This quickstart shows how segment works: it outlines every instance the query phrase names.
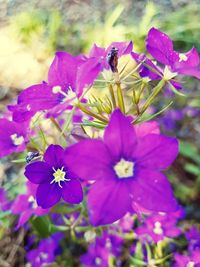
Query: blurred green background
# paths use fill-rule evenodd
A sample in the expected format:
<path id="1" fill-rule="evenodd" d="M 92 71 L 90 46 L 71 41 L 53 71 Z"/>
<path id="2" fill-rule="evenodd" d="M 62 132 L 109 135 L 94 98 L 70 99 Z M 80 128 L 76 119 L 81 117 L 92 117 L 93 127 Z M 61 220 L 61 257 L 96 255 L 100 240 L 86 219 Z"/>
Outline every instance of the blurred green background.
<path id="1" fill-rule="evenodd" d="M 160 1 L 122 1 L 104 1 L 91 0 L 85 1 L 71 0 L 59 1 L 52 0 L 50 1 L 12 1 L 1 1 L 0 20 L 1 25 L 0 36 L 0 85 L 20 89 L 45 78 L 45 74 L 48 67 L 56 50 L 65 50 L 75 54 L 82 52 L 88 52 L 93 43 L 104 46 L 113 41 L 133 40 L 135 50 L 139 51 L 144 51 L 145 47 L 144 39 L 150 27 L 154 26 L 159 28 L 171 36 L 175 42 L 175 47 L 183 52 L 191 48 L 193 45 L 200 50 L 200 1 L 185 1 L 181 0 L 173 1 L 166 0 Z"/>

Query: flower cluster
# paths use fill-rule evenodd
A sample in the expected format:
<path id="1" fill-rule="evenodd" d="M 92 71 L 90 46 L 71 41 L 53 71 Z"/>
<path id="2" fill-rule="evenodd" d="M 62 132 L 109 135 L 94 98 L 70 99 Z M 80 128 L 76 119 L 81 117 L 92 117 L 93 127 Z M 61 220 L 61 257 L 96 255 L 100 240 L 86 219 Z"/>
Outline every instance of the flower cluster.
<path id="1" fill-rule="evenodd" d="M 61 236 L 52 233 L 60 231 L 69 231 L 74 237 L 92 240 L 86 253 L 80 257 L 80 262 L 86 266 L 105 266 L 116 257 L 121 256 L 127 240 L 133 240 L 131 248 L 136 256 L 143 251 L 145 256 L 141 258 L 140 263 L 153 265 L 164 261 L 159 245 L 183 233 L 177 224 L 181 212 L 166 173 L 178 155 L 179 149 L 178 140 L 160 132 L 158 121 L 149 121 L 166 110 L 169 106 L 155 112 L 154 104 L 160 94 L 167 87 L 180 96 L 181 82 L 176 80 L 179 74 L 200 78 L 199 56 L 195 47 L 185 53 L 180 53 L 174 50 L 172 40 L 158 29 L 151 28 L 146 39 L 146 48 L 151 57 L 136 53 L 132 42 L 115 42 L 106 48 L 98 47 L 95 43 L 88 55 L 73 56 L 66 52 L 57 52 L 48 72 L 47 80 L 24 89 L 17 98 L 17 102 L 8 106 L 8 111 L 0 121 L 0 157 L 22 152 L 20 159 L 15 155 L 15 162 L 23 163 L 24 173 L 26 179 L 26 191 L 18 194 L 9 208 L 3 203 L 0 208 L 4 210 L 9 209 L 14 214 L 20 215 L 16 228 L 27 226 L 27 222 L 31 219 L 33 226 L 35 217 L 42 223 L 46 222 L 44 229 L 50 237 L 40 242 L 38 247 L 29 251 L 26 258 L 34 266 L 44 266 L 53 262 L 57 253 Z M 199 259 L 199 238 L 195 238 L 196 230 L 192 229 L 187 235 L 187 239 L 191 240 L 189 247 L 192 256 L 174 254 L 178 266 L 195 266 Z M 171 110 L 160 118 L 168 128 L 183 115 Z M 163 259 L 150 258 L 148 250 L 151 244 L 159 248 L 156 255 Z M 3 200 L 7 201 L 4 191 L 0 191 Z M 140 259 L 131 257 L 134 263 Z M 184 115 L 191 111 L 185 108 Z"/>

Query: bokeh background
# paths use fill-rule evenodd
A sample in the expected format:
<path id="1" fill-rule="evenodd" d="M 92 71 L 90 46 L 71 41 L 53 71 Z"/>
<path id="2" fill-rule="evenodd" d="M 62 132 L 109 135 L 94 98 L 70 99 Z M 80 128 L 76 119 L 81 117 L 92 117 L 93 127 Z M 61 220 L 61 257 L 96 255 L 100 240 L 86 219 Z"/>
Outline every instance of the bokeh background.
<path id="1" fill-rule="evenodd" d="M 14 102 L 17 95 L 21 90 L 46 78 L 48 68 L 56 50 L 64 50 L 75 55 L 81 53 L 87 53 L 94 42 L 103 47 L 114 41 L 133 40 L 135 51 L 141 52 L 145 51 L 145 38 L 148 31 L 152 26 L 157 27 L 168 34 L 174 41 L 175 47 L 178 51 L 185 52 L 194 46 L 200 51 L 200 1 L 181 0 L 143 1 L 130 0 L 118 1 L 111 0 L 107 1 L 90 0 L 86 1 L 54 0 L 44 1 L 0 0 L 0 116 L 2 117 L 8 103 Z M 174 188 L 175 194 L 186 210 L 186 224 L 195 224 L 200 226 L 200 157 L 199 153 L 200 145 L 200 82 L 196 79 L 185 79 L 184 89 L 186 97 L 174 97 L 174 103 L 170 110 L 160 116 L 159 120 L 164 133 L 177 136 L 180 141 L 180 154 L 172 168 L 170 179 Z M 24 259 L 24 242 L 28 234 L 22 230 L 15 232 L 11 228 L 15 223 L 15 219 L 8 214 L 0 211 L 0 267 L 25 266 Z M 22 190 L 23 172 L 19 165 L 11 164 L 12 156 L 0 160 L 0 186 L 4 185 L 11 200 Z M 68 266 L 79 266 L 74 263 L 76 258 L 77 248 L 70 247 L 68 253 L 72 262 Z M 167 103 L 167 99 L 160 98 L 154 109 L 158 109 Z M 65 266 L 60 262 L 58 266 Z"/>

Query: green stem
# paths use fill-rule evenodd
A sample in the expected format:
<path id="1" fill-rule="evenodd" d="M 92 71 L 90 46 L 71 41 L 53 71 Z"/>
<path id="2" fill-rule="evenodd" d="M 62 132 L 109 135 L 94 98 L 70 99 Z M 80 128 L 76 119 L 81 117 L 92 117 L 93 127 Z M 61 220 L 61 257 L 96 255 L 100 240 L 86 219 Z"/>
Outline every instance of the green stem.
<path id="1" fill-rule="evenodd" d="M 64 133 L 63 133 L 61 128 L 59 124 L 57 122 L 52 116 L 50 119 L 51 121 L 54 125 L 64 138 L 65 140 L 66 138 L 66 137 Z"/>
<path id="2" fill-rule="evenodd" d="M 163 80 L 162 79 L 154 89 L 150 96 L 147 99 L 142 108 L 140 112 L 140 114 L 135 121 L 139 121 L 138 120 L 141 116 L 148 108 L 153 102 L 155 98 L 159 93 L 165 84 L 166 82 Z"/>
<path id="3" fill-rule="evenodd" d="M 95 113 L 90 110 L 86 109 L 86 108 L 79 104 L 78 107 L 85 113 L 97 119 L 106 123 L 108 123 L 108 122 L 107 118 L 100 116 L 99 115 Z"/>
<path id="4" fill-rule="evenodd" d="M 123 96 L 121 87 L 119 81 L 117 84 L 116 82 L 117 88 L 117 95 L 118 105 L 120 109 L 124 114 L 125 112 L 125 108 Z"/>
<path id="5" fill-rule="evenodd" d="M 114 93 L 113 87 L 110 83 L 109 85 L 109 90 L 112 102 L 114 110 L 115 108 L 116 110 L 116 105 L 117 107 Z"/>
<path id="6" fill-rule="evenodd" d="M 138 102 L 139 102 L 137 98 L 135 90 L 133 90 L 133 101 L 135 105 L 137 114 L 139 117 L 140 112 Z"/>

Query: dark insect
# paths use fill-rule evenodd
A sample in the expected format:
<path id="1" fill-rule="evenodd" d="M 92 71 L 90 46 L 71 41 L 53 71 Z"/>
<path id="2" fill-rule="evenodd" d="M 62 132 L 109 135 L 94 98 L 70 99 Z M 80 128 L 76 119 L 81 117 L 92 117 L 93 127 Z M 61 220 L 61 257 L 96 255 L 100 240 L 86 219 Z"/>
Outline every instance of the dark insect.
<path id="1" fill-rule="evenodd" d="M 118 64 L 118 49 L 114 47 L 112 47 L 110 52 L 108 53 L 107 58 L 108 63 L 113 73 L 114 72 L 118 72 L 117 66 Z"/>
<path id="2" fill-rule="evenodd" d="M 34 159 L 38 157 L 39 157 L 39 152 L 38 151 L 34 151 L 32 152 L 28 152 L 27 156 L 26 157 L 26 163 L 29 163 Z"/>

